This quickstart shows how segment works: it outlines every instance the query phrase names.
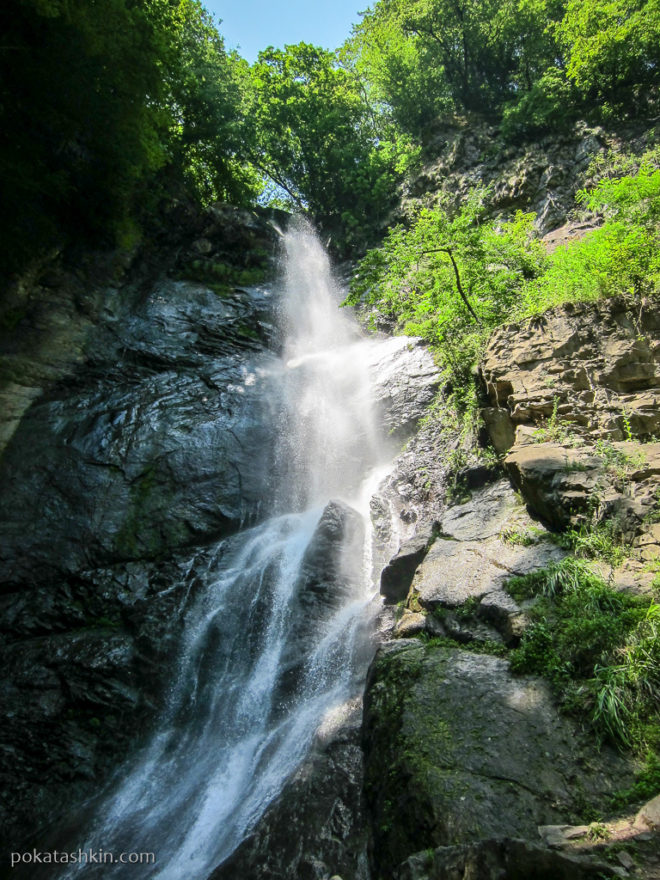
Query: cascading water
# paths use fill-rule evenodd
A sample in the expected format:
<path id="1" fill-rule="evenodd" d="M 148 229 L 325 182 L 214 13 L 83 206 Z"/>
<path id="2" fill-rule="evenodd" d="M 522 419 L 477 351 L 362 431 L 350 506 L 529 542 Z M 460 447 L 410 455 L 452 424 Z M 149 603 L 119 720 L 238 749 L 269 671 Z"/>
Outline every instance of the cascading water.
<path id="1" fill-rule="evenodd" d="M 371 404 L 368 363 L 371 343 L 360 339 L 349 318 L 338 309 L 339 290 L 334 285 L 325 253 L 309 229 L 299 226 L 285 235 L 286 275 L 281 310 L 283 341 L 280 365 L 260 377 L 272 416 L 280 426 L 278 465 L 270 487 L 274 517 L 225 541 L 206 554 L 206 585 L 185 619 L 177 677 L 160 730 L 98 813 L 86 846 L 117 852 L 155 852 L 156 865 L 140 867 L 140 877 L 156 880 L 202 880 L 235 849 L 301 761 L 324 717 L 357 693 L 368 662 L 368 603 L 373 590 L 368 573 L 370 540 L 364 529 L 369 499 L 388 454 L 378 434 Z M 135 866 L 104 864 L 96 876 L 88 864 L 81 867 L 86 876 L 135 877 Z M 62 877 L 79 876 L 71 867 Z"/>

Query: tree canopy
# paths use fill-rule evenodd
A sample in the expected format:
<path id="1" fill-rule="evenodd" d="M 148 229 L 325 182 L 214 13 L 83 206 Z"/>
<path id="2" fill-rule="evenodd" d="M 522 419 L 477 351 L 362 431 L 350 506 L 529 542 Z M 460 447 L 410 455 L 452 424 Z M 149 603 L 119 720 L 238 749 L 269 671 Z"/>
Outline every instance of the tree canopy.
<path id="1" fill-rule="evenodd" d="M 244 198 L 255 189 L 240 165 L 241 138 L 236 126 L 242 98 L 235 60 L 225 52 L 222 39 L 198 0 L 6 0 L 0 11 L 0 175 L 6 208 L 2 221 L 4 269 L 16 267 L 36 247 L 49 247 L 67 234 L 115 239 L 130 235 L 139 212 L 157 205 L 161 180 L 186 179 L 198 196 Z"/>
<path id="2" fill-rule="evenodd" d="M 0 10 L 0 176 L 5 207 L 0 228 L 3 244 L 0 271 L 12 271 L 69 237 L 107 243 L 136 240 L 141 222 L 165 200 L 180 196 L 205 204 L 217 199 L 245 205 L 277 198 L 310 214 L 342 253 L 360 253 L 380 236 L 397 201 L 397 189 L 442 125 L 465 113 L 477 113 L 500 125 L 504 138 L 521 138 L 566 126 L 579 116 L 596 122 L 657 113 L 660 70 L 660 0 L 375 0 L 340 51 L 332 52 L 305 43 L 262 52 L 254 66 L 227 50 L 212 18 L 198 0 L 5 0 Z"/>
<path id="3" fill-rule="evenodd" d="M 321 228 L 337 237 L 341 246 L 349 236 L 353 243 L 365 242 L 393 205 L 398 169 L 404 166 L 410 155 L 405 139 L 398 137 L 369 102 L 359 79 L 350 69 L 341 65 L 334 53 L 303 43 L 280 50 L 270 49 L 261 53 L 252 70 L 252 104 L 249 116 L 252 121 L 255 165 L 281 188 L 296 207 L 308 209 Z"/>

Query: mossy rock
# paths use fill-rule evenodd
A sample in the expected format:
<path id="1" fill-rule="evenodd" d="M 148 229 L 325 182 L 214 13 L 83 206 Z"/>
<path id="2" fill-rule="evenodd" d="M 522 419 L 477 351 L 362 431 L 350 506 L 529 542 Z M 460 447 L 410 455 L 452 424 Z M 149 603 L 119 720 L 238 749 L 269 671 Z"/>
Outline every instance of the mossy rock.
<path id="1" fill-rule="evenodd" d="M 607 751 L 598 754 L 571 721 L 559 715 L 548 688 L 539 678 L 514 678 L 505 659 L 412 640 L 402 640 L 381 647 L 372 667 L 366 695 L 364 737 L 366 757 L 366 792 L 374 828 L 372 857 L 376 876 L 387 876 L 412 853 L 440 846 L 449 846 L 495 837 L 537 838 L 537 825 L 562 823 L 580 818 L 579 812 L 605 801 L 612 777 L 628 778 L 625 760 Z"/>

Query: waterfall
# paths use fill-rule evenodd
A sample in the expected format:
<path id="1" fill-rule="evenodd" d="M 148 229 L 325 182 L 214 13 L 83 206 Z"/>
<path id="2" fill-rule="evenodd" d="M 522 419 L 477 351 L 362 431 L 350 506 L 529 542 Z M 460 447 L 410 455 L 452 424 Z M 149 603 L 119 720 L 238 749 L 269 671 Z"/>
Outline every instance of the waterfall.
<path id="1" fill-rule="evenodd" d="M 280 313 L 282 356 L 275 367 L 263 370 L 259 377 L 268 411 L 280 428 L 275 471 L 267 488 L 273 516 L 204 552 L 204 584 L 183 622 L 176 677 L 160 728 L 144 751 L 125 770 L 122 781 L 97 812 L 86 846 L 117 852 L 155 852 L 156 865 L 139 867 L 140 877 L 155 880 L 202 880 L 237 847 L 304 757 L 320 723 L 359 692 L 368 662 L 369 602 L 372 597 L 368 503 L 390 454 L 379 435 L 371 401 L 368 364 L 373 343 L 361 339 L 349 316 L 338 308 L 342 292 L 333 281 L 327 256 L 311 231 L 301 224 L 284 235 L 285 267 Z M 135 866 L 105 864 L 96 875 L 91 865 L 68 869 L 62 877 L 134 878 Z"/>

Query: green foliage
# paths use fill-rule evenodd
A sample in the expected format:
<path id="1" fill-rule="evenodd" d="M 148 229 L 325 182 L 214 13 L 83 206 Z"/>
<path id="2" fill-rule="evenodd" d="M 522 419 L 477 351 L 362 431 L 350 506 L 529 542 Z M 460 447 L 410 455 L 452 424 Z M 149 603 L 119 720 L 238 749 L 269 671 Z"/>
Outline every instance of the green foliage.
<path id="1" fill-rule="evenodd" d="M 550 598 L 577 590 L 581 585 L 588 586 L 599 586 L 601 581 L 583 561 L 569 557 L 559 562 L 552 563 L 545 568 L 535 570 L 526 575 L 512 577 L 507 582 L 507 589 L 514 598 L 519 601 L 540 595 Z"/>
<path id="2" fill-rule="evenodd" d="M 511 667 L 515 672 L 541 674 L 549 680 L 566 708 L 579 713 L 589 710 L 592 723 L 598 734 L 628 748 L 643 746 L 653 725 L 658 723 L 658 709 L 660 697 L 660 606 L 646 599 L 615 591 L 579 560 L 569 558 L 523 577 L 511 579 L 507 586 L 513 596 L 520 599 L 536 596 L 537 600 L 530 612 L 534 622 L 525 633 L 520 646 L 511 653 Z"/>
<path id="3" fill-rule="evenodd" d="M 633 747 L 644 742 L 644 724 L 653 718 L 657 722 L 658 707 L 660 703 L 660 605 L 653 604 L 648 607 L 645 618 L 637 624 L 624 643 L 614 651 L 605 663 L 596 665 L 595 670 L 596 705 L 594 721 L 604 734 L 628 747 Z"/>
<path id="4" fill-rule="evenodd" d="M 390 230 L 382 246 L 366 253 L 352 281 L 347 304 L 375 306 L 379 313 L 394 318 L 404 332 L 422 336 L 435 347 L 441 362 L 451 375 L 456 386 L 467 387 L 472 369 L 488 331 L 511 314 L 528 279 L 535 277 L 546 264 L 543 249 L 532 233 L 533 216 L 518 213 L 508 223 L 485 219 L 485 191 L 476 189 L 456 212 L 447 204 L 421 210 L 411 228 L 398 226 Z"/>
<path id="5" fill-rule="evenodd" d="M 526 286 L 523 292 L 524 310 L 528 314 L 541 312 L 551 306 L 570 300 L 592 300 L 603 296 L 622 295 L 650 295 L 660 290 L 660 169 L 645 163 L 637 173 L 618 178 L 602 180 L 592 191 L 579 193 L 579 203 L 588 210 L 598 212 L 604 217 L 603 225 L 583 238 L 555 251 L 546 272 Z"/>
<path id="6" fill-rule="evenodd" d="M 378 0 L 364 15 L 343 51 L 367 81 L 375 99 L 386 104 L 402 129 L 423 140 L 438 119 L 450 120 L 456 112 L 473 111 L 502 120 L 502 134 L 509 140 L 564 128 L 580 116 L 597 120 L 657 112 L 660 71 L 660 3 L 656 0 Z"/>
<path id="7" fill-rule="evenodd" d="M 630 553 L 630 548 L 626 546 L 615 521 L 610 520 L 599 523 L 589 522 L 578 527 L 569 529 L 557 538 L 557 542 L 566 549 L 570 550 L 577 556 L 582 558 L 603 560 L 613 566 L 620 565 Z"/>
<path id="8" fill-rule="evenodd" d="M 379 118 L 367 100 L 354 72 L 339 65 L 334 53 L 303 43 L 281 50 L 267 49 L 252 68 L 253 101 L 250 112 L 256 146 L 253 155 L 254 164 L 286 193 L 295 208 L 309 210 L 321 229 L 332 234 L 340 249 L 349 242 L 364 246 L 393 205 L 396 183 L 408 162 L 414 160 L 414 150 Z"/>
<path id="9" fill-rule="evenodd" d="M 512 527 L 507 527 L 500 532 L 499 539 L 505 543 L 515 546 L 532 546 L 537 545 L 545 532 L 541 528 L 534 527 L 527 529 L 523 529 Z"/>
<path id="10" fill-rule="evenodd" d="M 378 96 L 392 107 L 395 118 L 405 130 L 418 134 L 438 115 L 462 108 L 482 112 L 496 110 L 503 101 L 530 88 L 556 56 L 555 37 L 548 23 L 560 16 L 563 3 L 555 0 L 411 0 L 380 0 L 365 15 L 349 43 L 349 51 L 357 57 L 360 68 L 375 86 Z"/>
<path id="11" fill-rule="evenodd" d="M 599 103 L 605 114 L 622 111 L 647 110 L 652 94 L 649 89 L 658 84 L 660 73 L 660 3 L 656 0 L 568 0 L 564 17 L 558 29 L 559 40 L 567 56 L 567 74 L 581 92 L 590 102 Z"/>
<path id="12" fill-rule="evenodd" d="M 248 65 L 234 53 L 226 54 L 223 41 L 210 16 L 197 0 L 178 0 L 170 26 L 172 61 L 166 73 L 167 99 L 169 126 L 167 137 L 171 168 L 180 176 L 203 205 L 219 199 L 241 205 L 257 196 L 262 187 L 258 173 L 246 164 L 248 130 L 245 124 L 243 108 L 247 100 L 249 86 Z"/>
<path id="13" fill-rule="evenodd" d="M 650 800 L 660 791 L 660 756 L 657 751 L 649 749 L 644 756 L 644 761 L 642 767 L 636 774 L 635 782 L 630 788 L 617 792 L 612 798 L 612 807 L 617 808 L 622 808 L 632 803 L 638 803 Z M 656 745 L 660 747 L 660 725 L 658 731 L 658 741 Z"/>
<path id="14" fill-rule="evenodd" d="M 401 129 L 420 139 L 438 115 L 445 115 L 452 112 L 454 103 L 442 66 L 424 62 L 416 36 L 404 30 L 397 5 L 389 3 L 379 3 L 367 10 L 343 50 L 343 56 L 365 82 L 373 100 L 388 106 L 395 122 Z"/>
<path id="15" fill-rule="evenodd" d="M 562 69 L 550 67 L 527 91 L 506 105 L 503 111 L 501 131 L 504 138 L 508 140 L 544 133 L 548 131 L 566 129 L 573 123 L 579 112 L 579 107 L 575 98 L 575 90 Z"/>
<path id="16" fill-rule="evenodd" d="M 0 273 L 17 269 L 38 252 L 60 244 L 68 237 L 128 245 L 139 239 L 139 220 L 158 206 L 159 198 L 186 185 L 202 201 L 220 196 L 241 200 L 254 192 L 254 182 L 241 169 L 236 123 L 242 98 L 235 60 L 225 54 L 222 40 L 198 0 L 151 0 L 139 3 L 123 0 L 6 0 L 0 11 L 0 177 L 5 207 L 1 230 L 3 249 Z"/>

